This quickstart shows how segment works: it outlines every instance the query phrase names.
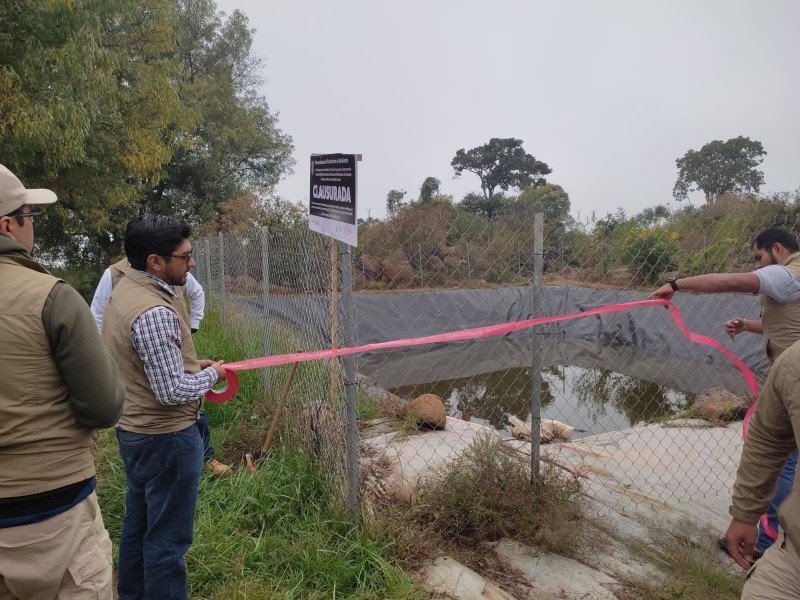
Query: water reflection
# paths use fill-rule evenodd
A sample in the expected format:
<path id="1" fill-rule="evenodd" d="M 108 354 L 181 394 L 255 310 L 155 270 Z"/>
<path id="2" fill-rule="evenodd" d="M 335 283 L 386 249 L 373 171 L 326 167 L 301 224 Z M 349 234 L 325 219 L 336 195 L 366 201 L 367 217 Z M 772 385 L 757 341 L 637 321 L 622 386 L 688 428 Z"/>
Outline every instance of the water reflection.
<path id="1" fill-rule="evenodd" d="M 542 370 L 542 417 L 562 420 L 579 430 L 578 434 L 593 434 L 627 427 L 640 422 L 647 422 L 676 412 L 690 405 L 695 396 L 615 372 L 598 368 L 589 369 L 573 366 L 553 366 Z M 412 398 L 423 393 L 432 393 L 442 397 L 451 416 L 485 423 L 499 429 L 506 427 L 506 415 L 514 415 L 524 420 L 529 417 L 531 393 L 531 368 L 513 368 L 475 376 L 400 387 L 390 391 L 404 398 Z"/>

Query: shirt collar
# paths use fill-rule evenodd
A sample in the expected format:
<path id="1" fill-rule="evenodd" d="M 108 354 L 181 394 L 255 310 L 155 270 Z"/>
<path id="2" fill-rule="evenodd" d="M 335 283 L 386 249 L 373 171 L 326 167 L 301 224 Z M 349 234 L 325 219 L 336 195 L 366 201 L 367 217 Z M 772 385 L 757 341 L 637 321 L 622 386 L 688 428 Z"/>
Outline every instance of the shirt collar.
<path id="1" fill-rule="evenodd" d="M 177 295 L 175 291 L 173 286 L 167 283 L 160 278 L 146 271 L 144 271 L 145 276 L 156 282 L 159 286 L 171 294 L 171 295 L 175 296 Z"/>

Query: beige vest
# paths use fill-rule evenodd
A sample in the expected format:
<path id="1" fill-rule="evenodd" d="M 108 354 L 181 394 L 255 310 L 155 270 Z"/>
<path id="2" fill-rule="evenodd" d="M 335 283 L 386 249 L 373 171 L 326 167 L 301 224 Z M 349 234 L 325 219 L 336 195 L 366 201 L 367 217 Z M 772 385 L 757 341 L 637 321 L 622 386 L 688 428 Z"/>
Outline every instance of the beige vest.
<path id="1" fill-rule="evenodd" d="M 800 300 L 783 304 L 776 301 L 763 294 L 761 294 L 761 316 L 765 349 L 770 362 L 774 362 L 779 355 L 800 339 Z M 786 258 L 781 264 L 800 277 L 800 251 Z"/>
<path id="2" fill-rule="evenodd" d="M 201 403 L 201 398 L 194 402 L 172 406 L 162 405 L 154 396 L 141 359 L 131 340 L 132 325 L 143 312 L 157 306 L 164 306 L 174 311 L 179 319 L 181 331 L 181 342 L 185 373 L 196 373 L 201 370 L 194 347 L 185 304 L 180 296 L 173 296 L 143 272 L 117 262 L 112 271 L 112 280 L 116 268 L 125 275 L 117 280 L 104 315 L 102 336 L 117 363 L 126 391 L 123 413 L 117 425 L 124 430 L 141 433 L 169 433 L 181 430 L 196 422 Z"/>
<path id="3" fill-rule="evenodd" d="M 90 449 L 96 437 L 96 431 L 78 425 L 69 404 L 69 390 L 53 359 L 50 344 L 42 322 L 42 311 L 48 295 L 59 280 L 48 273 L 36 262 L 23 255 L 0 255 L 0 381 L 0 498 L 12 498 L 45 492 L 90 478 L 95 475 L 94 461 Z"/>

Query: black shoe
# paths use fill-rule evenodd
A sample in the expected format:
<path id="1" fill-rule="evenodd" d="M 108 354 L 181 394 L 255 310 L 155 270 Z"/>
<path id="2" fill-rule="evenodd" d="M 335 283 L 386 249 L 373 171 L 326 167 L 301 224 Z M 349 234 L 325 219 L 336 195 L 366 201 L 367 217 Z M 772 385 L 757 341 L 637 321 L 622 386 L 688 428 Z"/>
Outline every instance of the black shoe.
<path id="1" fill-rule="evenodd" d="M 731 557 L 726 537 L 718 538 L 718 544 L 721 550 L 722 550 Z M 753 562 L 757 561 L 763 556 L 763 552 L 754 547 L 753 554 Z"/>

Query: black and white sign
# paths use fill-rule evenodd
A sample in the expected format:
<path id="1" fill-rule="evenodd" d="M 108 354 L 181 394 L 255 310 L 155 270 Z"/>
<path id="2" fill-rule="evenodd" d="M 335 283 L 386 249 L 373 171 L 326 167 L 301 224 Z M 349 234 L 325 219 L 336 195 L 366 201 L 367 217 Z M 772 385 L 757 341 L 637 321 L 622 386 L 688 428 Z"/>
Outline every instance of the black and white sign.
<path id="1" fill-rule="evenodd" d="M 356 170 L 357 158 L 354 154 L 311 155 L 310 167 L 309 227 L 313 230 L 353 246 L 357 245 L 356 201 L 357 175 Z"/>

